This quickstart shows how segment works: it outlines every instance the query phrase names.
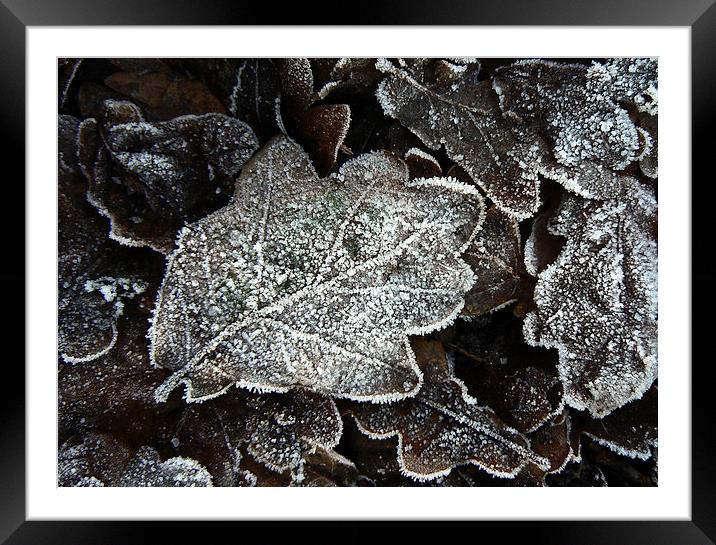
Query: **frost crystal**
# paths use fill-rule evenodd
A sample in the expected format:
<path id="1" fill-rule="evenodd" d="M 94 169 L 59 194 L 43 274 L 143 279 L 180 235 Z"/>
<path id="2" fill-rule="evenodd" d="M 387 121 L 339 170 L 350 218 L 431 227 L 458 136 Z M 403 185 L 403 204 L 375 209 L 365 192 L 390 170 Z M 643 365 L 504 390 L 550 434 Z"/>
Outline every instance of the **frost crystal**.
<path id="1" fill-rule="evenodd" d="M 384 438 L 398 435 L 398 459 L 402 473 L 417 480 L 431 480 L 448 474 L 457 465 L 471 463 L 496 476 L 511 478 L 529 461 L 542 466 L 549 465 L 546 460 L 532 452 L 528 440 L 520 433 L 501 422 L 490 409 L 478 405 L 475 399 L 469 396 L 463 383 L 450 371 L 445 353 L 438 341 L 417 340 L 415 344 L 419 363 L 424 373 L 424 383 L 419 393 L 413 398 L 387 405 L 351 404 L 350 411 L 362 431 L 371 437 Z"/>
<path id="2" fill-rule="evenodd" d="M 83 121 L 80 134 L 80 154 L 89 183 L 88 199 L 112 222 L 110 237 L 124 244 L 132 246 L 149 246 L 163 252 L 170 251 L 176 232 L 183 223 L 216 208 L 217 194 L 230 193 L 235 175 L 258 147 L 258 142 L 250 127 L 241 121 L 219 114 L 189 115 L 158 123 L 145 123 L 131 104 L 108 101 L 105 106 L 105 120 L 100 126 L 93 118 Z"/>
<path id="3" fill-rule="evenodd" d="M 540 273 L 534 297 L 538 309 L 525 317 L 524 334 L 528 343 L 558 349 L 560 358 L 558 368 L 567 404 L 578 409 L 586 409 L 596 417 L 603 417 L 631 400 L 640 398 L 655 379 L 657 370 L 657 249 L 653 234 L 657 203 L 652 192 L 633 179 L 627 179 L 620 194 L 605 202 L 587 201 L 570 195 L 566 198 L 552 224 L 552 232 L 567 237 L 567 241 L 556 262 Z"/>
<path id="4" fill-rule="evenodd" d="M 382 152 L 363 155 L 345 164 L 336 175 L 319 179 L 304 151 L 288 139 L 278 136 L 257 153 L 241 173 L 233 200 L 228 206 L 182 230 L 176 251 L 170 256 L 151 331 L 153 362 L 176 372 L 156 393 L 161 401 L 179 384 L 187 384 L 187 400 L 207 399 L 222 394 L 232 385 L 268 391 L 284 391 L 296 386 L 356 400 L 389 401 L 416 394 L 422 380 L 406 337 L 410 334 L 422 334 L 442 327 L 454 320 L 464 304 L 463 297 L 474 281 L 473 272 L 459 256 L 480 226 L 483 202 L 474 188 L 449 179 L 407 180 L 407 167 L 401 160 Z"/>

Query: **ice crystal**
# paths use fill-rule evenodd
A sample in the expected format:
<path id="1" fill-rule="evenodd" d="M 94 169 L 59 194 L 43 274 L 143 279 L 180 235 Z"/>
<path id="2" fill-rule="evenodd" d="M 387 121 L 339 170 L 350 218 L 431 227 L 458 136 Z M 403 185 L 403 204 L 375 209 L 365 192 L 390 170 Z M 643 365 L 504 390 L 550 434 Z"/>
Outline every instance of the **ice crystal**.
<path id="1" fill-rule="evenodd" d="M 417 480 L 430 480 L 449 474 L 455 466 L 471 463 L 498 477 L 514 477 L 528 461 L 543 465 L 547 464 L 546 460 L 532 452 L 528 440 L 520 433 L 501 422 L 490 409 L 480 406 L 475 399 L 469 396 L 463 383 L 450 370 L 445 353 L 438 341 L 418 340 L 415 346 L 420 366 L 424 373 L 424 385 L 415 397 L 387 405 L 351 404 L 350 411 L 362 431 L 371 437 L 382 438 L 398 435 L 398 459 L 402 473 Z"/>
<path id="2" fill-rule="evenodd" d="M 472 187 L 447 179 L 419 180 L 408 184 L 406 163 L 384 152 L 366 154 L 345 164 L 337 174 L 320 180 L 305 153 L 292 141 L 279 136 L 263 148 L 243 170 L 231 204 L 181 231 L 177 250 L 170 256 L 152 327 L 152 358 L 155 363 L 176 372 L 156 393 L 160 400 L 181 383 L 187 384 L 186 398 L 193 400 L 217 396 L 233 385 L 269 391 L 284 391 L 296 386 L 351 399 L 385 401 L 415 394 L 422 379 L 406 335 L 426 333 L 452 322 L 463 306 L 463 295 L 471 286 L 475 277 L 459 255 L 480 225 L 483 201 Z"/>
<path id="3" fill-rule="evenodd" d="M 558 349 L 560 358 L 558 369 L 565 391 L 565 401 L 572 407 L 589 410 L 595 417 L 602 417 L 628 402 L 641 396 L 653 382 L 657 369 L 656 330 L 657 325 L 656 242 L 652 238 L 657 204 L 653 193 L 633 179 L 627 179 L 620 194 L 605 202 L 588 201 L 572 196 L 566 198 L 552 224 L 552 231 L 568 238 L 556 262 L 540 273 L 534 296 L 537 309 L 525 318 L 524 332 L 527 343 Z"/>
<path id="4" fill-rule="evenodd" d="M 101 124 L 93 119 L 84 120 L 80 130 L 80 155 L 90 186 L 87 198 L 112 222 L 110 237 L 124 244 L 132 246 L 149 246 L 163 252 L 170 251 L 176 231 L 186 221 L 217 207 L 216 202 L 223 204 L 217 194 L 230 194 L 234 176 L 258 147 L 258 142 L 250 127 L 241 121 L 219 114 L 179 117 L 166 122 L 150 123 L 143 121 L 141 115 L 131 104 L 110 101 L 105 104 L 105 114 Z"/>

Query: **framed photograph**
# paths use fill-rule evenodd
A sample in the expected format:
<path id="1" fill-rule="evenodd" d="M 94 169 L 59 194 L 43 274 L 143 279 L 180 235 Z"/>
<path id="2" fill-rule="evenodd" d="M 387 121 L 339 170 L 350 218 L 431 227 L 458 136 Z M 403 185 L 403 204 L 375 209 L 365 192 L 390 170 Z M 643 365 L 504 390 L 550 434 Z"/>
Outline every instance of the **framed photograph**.
<path id="1" fill-rule="evenodd" d="M 708 240 L 708 197 L 693 198 L 691 181 L 710 159 L 716 9 L 708 1 L 681 3 L 631 1 L 612 6 L 516 2 L 457 3 L 438 12 L 426 4 L 360 5 L 351 21 L 316 20 L 336 7 L 275 9 L 210 1 L 192 7 L 164 2 L 2 2 L 3 125 L 8 207 L 1 216 L 11 251 L 3 279 L 10 305 L 23 299 L 25 320 L 8 319 L 7 342 L 24 337 L 24 369 L 8 357 L 0 436 L 2 448 L 0 538 L 9 543 L 115 543 L 155 541 L 150 528 L 168 537 L 197 539 L 226 525 L 263 521 L 296 521 L 282 530 L 296 536 L 306 520 L 331 522 L 331 536 L 357 541 L 368 535 L 356 521 L 405 521 L 399 532 L 424 531 L 418 521 L 472 521 L 493 534 L 546 543 L 714 543 L 710 369 L 692 348 L 709 337 L 714 265 Z"/>

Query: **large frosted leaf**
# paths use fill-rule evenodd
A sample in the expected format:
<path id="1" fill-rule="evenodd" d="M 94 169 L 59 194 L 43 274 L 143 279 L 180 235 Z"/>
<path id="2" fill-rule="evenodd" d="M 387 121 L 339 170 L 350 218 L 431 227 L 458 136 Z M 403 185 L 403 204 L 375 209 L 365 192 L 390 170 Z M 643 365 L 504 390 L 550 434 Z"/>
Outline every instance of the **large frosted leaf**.
<path id="1" fill-rule="evenodd" d="M 576 409 L 586 409 L 596 417 L 602 417 L 628 402 L 641 397 L 655 379 L 657 370 L 657 249 L 653 234 L 657 203 L 652 192 L 633 179 L 628 179 L 619 195 L 606 202 L 587 201 L 571 196 L 564 201 L 552 224 L 552 232 L 567 237 L 567 241 L 556 262 L 540 273 L 535 292 L 537 310 L 526 316 L 523 332 L 528 343 L 558 349 L 560 360 L 558 368 L 565 392 L 565 402 Z"/>
<path id="2" fill-rule="evenodd" d="M 529 461 L 548 466 L 547 461 L 532 452 L 528 440 L 520 433 L 501 422 L 490 409 L 481 406 L 468 395 L 464 385 L 450 370 L 442 345 L 438 341 L 417 340 L 415 344 L 419 363 L 425 375 L 425 382 L 416 397 L 385 405 L 351 403 L 350 411 L 363 431 L 371 437 L 382 438 L 398 435 L 398 461 L 403 473 L 418 480 L 429 480 L 446 475 L 457 465 L 471 463 L 498 477 L 513 477 Z"/>
<path id="3" fill-rule="evenodd" d="M 181 383 L 187 384 L 187 399 L 194 400 L 218 396 L 233 385 L 269 391 L 285 391 L 295 386 L 350 399 L 384 401 L 415 395 L 422 377 L 407 340 L 407 334 L 422 334 L 444 326 L 456 318 L 475 277 L 459 254 L 471 239 L 482 218 L 482 201 L 474 188 L 449 179 L 434 179 L 409 182 L 406 163 L 384 152 L 364 155 L 343 165 L 339 173 L 323 179 L 318 178 L 305 152 L 292 141 L 279 136 L 268 143 L 243 169 L 234 198 L 228 206 L 182 230 L 176 251 L 170 256 L 152 327 L 152 358 L 156 364 L 176 371 L 156 393 L 160 400 Z"/>

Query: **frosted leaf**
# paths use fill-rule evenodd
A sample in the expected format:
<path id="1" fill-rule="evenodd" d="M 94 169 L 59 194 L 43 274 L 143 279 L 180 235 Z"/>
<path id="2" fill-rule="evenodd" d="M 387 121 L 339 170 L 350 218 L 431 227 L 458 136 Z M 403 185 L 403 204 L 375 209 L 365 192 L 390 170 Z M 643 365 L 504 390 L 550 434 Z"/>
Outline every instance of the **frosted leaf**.
<path id="1" fill-rule="evenodd" d="M 157 451 L 150 447 L 142 447 L 135 452 L 129 462 L 116 486 L 139 487 L 213 487 L 211 475 L 203 466 L 194 460 L 188 458 L 176 457 L 162 461 Z"/>
<path id="2" fill-rule="evenodd" d="M 487 211 L 483 226 L 465 253 L 465 261 L 471 266 L 476 277 L 475 283 L 465 297 L 465 307 L 462 315 L 471 316 L 478 316 L 500 308 L 519 299 L 521 287 L 521 276 L 523 272 L 522 259 L 520 247 L 521 241 L 518 224 L 512 217 L 493 207 Z"/>
<path id="3" fill-rule="evenodd" d="M 351 110 L 347 104 L 314 104 L 317 97 L 313 90 L 314 82 L 313 70 L 307 58 L 285 58 L 278 61 L 282 93 L 281 100 L 287 115 L 286 124 L 289 134 L 294 135 L 307 151 L 320 175 L 327 174 L 337 159 L 338 151 L 347 135 L 351 119 Z"/>
<path id="4" fill-rule="evenodd" d="M 167 63 L 157 59 L 117 59 L 113 62 L 124 70 L 108 76 L 104 81 L 106 86 L 140 104 L 151 120 L 167 120 L 184 115 L 201 115 L 209 113 L 226 113 L 221 103 L 202 82 L 173 71 Z"/>
<path id="5" fill-rule="evenodd" d="M 262 142 L 281 131 L 277 123 L 277 100 L 280 96 L 280 80 L 275 64 L 271 59 L 242 59 L 236 70 L 235 84 L 230 95 L 230 110 L 233 115 L 244 120 L 253 127 Z"/>
<path id="6" fill-rule="evenodd" d="M 342 431 L 342 422 L 334 402 L 329 398 L 300 390 L 281 395 L 268 394 L 249 398 L 248 405 L 250 413 L 245 423 L 248 436 L 248 451 L 256 460 L 277 471 L 296 468 L 302 464 L 303 457 L 318 446 L 326 448 L 335 447 L 340 439 Z"/>
<path id="7" fill-rule="evenodd" d="M 530 449 L 529 441 L 520 433 L 501 422 L 490 409 L 478 405 L 475 399 L 469 396 L 464 385 L 450 370 L 444 350 L 439 342 L 417 339 L 415 344 L 418 361 L 424 373 L 424 385 L 415 397 L 388 405 L 351 404 L 350 411 L 363 432 L 376 439 L 398 435 L 398 460 L 402 473 L 420 481 L 431 480 L 448 474 L 457 465 L 471 463 L 498 477 L 512 478 L 529 460 L 544 466 L 547 462 Z"/>
<path id="8" fill-rule="evenodd" d="M 506 118 L 523 130 L 530 130 L 546 136 L 550 144 L 549 156 L 542 159 L 538 169 L 540 174 L 557 181 L 570 190 L 584 197 L 606 199 L 619 192 L 624 178 L 614 171 L 620 171 L 644 155 L 646 142 L 643 134 L 632 121 L 627 111 L 618 104 L 625 91 L 618 87 L 618 83 L 605 77 L 596 78 L 593 72 L 601 65 L 590 67 L 544 61 L 522 61 L 498 70 L 493 80 L 493 86 L 499 95 L 501 108 Z"/>
<path id="9" fill-rule="evenodd" d="M 197 58 L 182 60 L 182 64 L 207 85 L 221 101 L 228 114 L 249 124 L 261 143 L 281 132 L 277 119 L 277 105 L 281 94 L 279 76 L 275 60 L 267 58 Z"/>
<path id="10" fill-rule="evenodd" d="M 479 63 L 462 63 L 436 59 L 406 59 L 395 65 L 387 59 L 379 59 L 375 66 L 388 76 L 380 83 L 376 95 L 386 115 L 396 118 L 413 132 L 429 147 L 436 150 L 444 145 L 448 156 L 462 166 L 479 186 L 483 188 L 500 209 L 522 219 L 535 213 L 539 205 L 537 169 L 542 152 L 534 142 L 536 135 L 513 133 L 501 116 L 496 95 L 488 82 L 478 82 Z"/>
<path id="11" fill-rule="evenodd" d="M 590 90 L 608 96 L 616 102 L 634 104 L 639 111 L 654 116 L 658 114 L 658 58 L 619 58 L 609 60 L 603 63 L 593 63 L 587 72 L 588 86 Z"/>
<path id="12" fill-rule="evenodd" d="M 375 59 L 365 58 L 342 58 L 331 60 L 332 64 L 327 81 L 323 81 L 317 93 L 318 99 L 323 99 L 335 93 L 339 92 L 343 95 L 347 94 L 352 95 L 357 95 L 374 88 L 381 76 L 375 66 Z"/>
<path id="13" fill-rule="evenodd" d="M 76 179 L 61 168 L 59 174 L 58 215 L 58 348 L 62 360 L 73 363 L 89 361 L 106 353 L 115 344 L 117 336 L 116 321 L 123 311 L 126 301 L 145 291 L 147 284 L 132 271 L 134 264 L 123 261 L 116 251 L 105 243 L 106 223 L 84 199 L 84 184 L 76 184 Z"/>
<path id="14" fill-rule="evenodd" d="M 116 345 L 104 355 L 83 365 L 61 366 L 58 371 L 58 420 L 60 437 L 73 432 L 83 432 L 98 428 L 118 434 L 130 429 L 134 441 L 144 440 L 149 441 L 165 415 L 164 407 L 157 406 L 153 396 L 155 388 L 167 377 L 167 371 L 149 367 L 147 332 L 147 315 L 132 309 L 117 323 L 118 339 Z"/>
<path id="15" fill-rule="evenodd" d="M 593 416 L 601 418 L 628 402 L 641 397 L 655 379 L 657 370 L 657 247 L 653 236 L 657 205 L 653 193 L 633 179 L 627 179 L 621 193 L 613 199 L 605 202 L 585 201 L 573 196 L 566 198 L 552 224 L 552 232 L 568 237 L 557 261 L 540 273 L 534 295 L 537 310 L 526 316 L 523 335 L 529 344 L 559 349 L 558 371 L 564 387 L 566 403 L 574 408 L 589 410 Z"/>
<path id="16" fill-rule="evenodd" d="M 160 401 L 181 383 L 187 384 L 186 399 L 195 400 L 218 396 L 234 385 L 266 391 L 284 391 L 298 386 L 330 395 L 359 400 L 388 401 L 414 395 L 422 379 L 407 340 L 407 334 L 424 334 L 453 322 L 475 277 L 460 255 L 481 222 L 482 200 L 474 188 L 449 179 L 420 180 L 408 183 L 406 164 L 384 151 L 361 156 L 343 165 L 339 172 L 327 178 L 318 178 L 306 154 L 292 141 L 278 136 L 254 156 L 243 170 L 231 204 L 182 230 L 176 251 L 170 256 L 152 327 L 152 361 L 176 372 L 156 393 Z"/>
<path id="17" fill-rule="evenodd" d="M 149 123 L 142 121 L 138 112 L 131 113 L 128 103 L 107 102 L 104 122 L 99 125 L 93 118 L 83 122 L 80 131 L 81 158 L 89 183 L 88 198 L 100 212 L 111 220 L 111 238 L 129 246 L 148 246 L 163 252 L 170 252 L 176 232 L 185 221 L 191 221 L 224 204 L 233 187 L 234 176 L 258 147 L 258 141 L 248 125 L 236 119 L 217 114 L 179 117 L 167 122 Z"/>
<path id="18" fill-rule="evenodd" d="M 303 463 L 304 457 L 318 447 L 331 448 L 338 444 L 342 430 L 342 423 L 334 402 L 329 398 L 300 389 L 280 395 L 274 394 L 251 394 L 237 391 L 223 397 L 187 408 L 175 434 L 178 451 L 205 464 L 214 477 L 214 482 L 220 486 L 234 486 L 241 461 L 241 450 L 244 446 L 251 457 L 276 472 L 297 471 Z"/>
<path id="19" fill-rule="evenodd" d="M 73 486 L 102 486 L 111 485 L 120 479 L 132 453 L 128 447 L 113 437 L 105 434 L 97 433 L 89 433 L 81 437 L 74 437 L 61 445 L 58 454 L 58 486 L 64 487 Z"/>
<path id="20" fill-rule="evenodd" d="M 632 458 L 649 459 L 658 443 L 658 387 L 654 384 L 644 395 L 641 399 L 635 400 L 616 410 L 609 415 L 599 420 L 586 417 L 581 418 L 579 422 L 579 430 L 590 437 L 598 443 L 621 455 Z"/>
<path id="21" fill-rule="evenodd" d="M 89 433 L 80 439 L 76 437 L 66 442 L 60 447 L 58 457 L 58 486 L 122 486 L 126 487 L 169 486 L 179 487 L 188 486 L 212 486 L 211 475 L 196 461 L 186 458 L 172 458 L 162 462 L 158 452 L 151 447 L 143 446 L 133 453 L 124 444 L 107 434 Z"/>

